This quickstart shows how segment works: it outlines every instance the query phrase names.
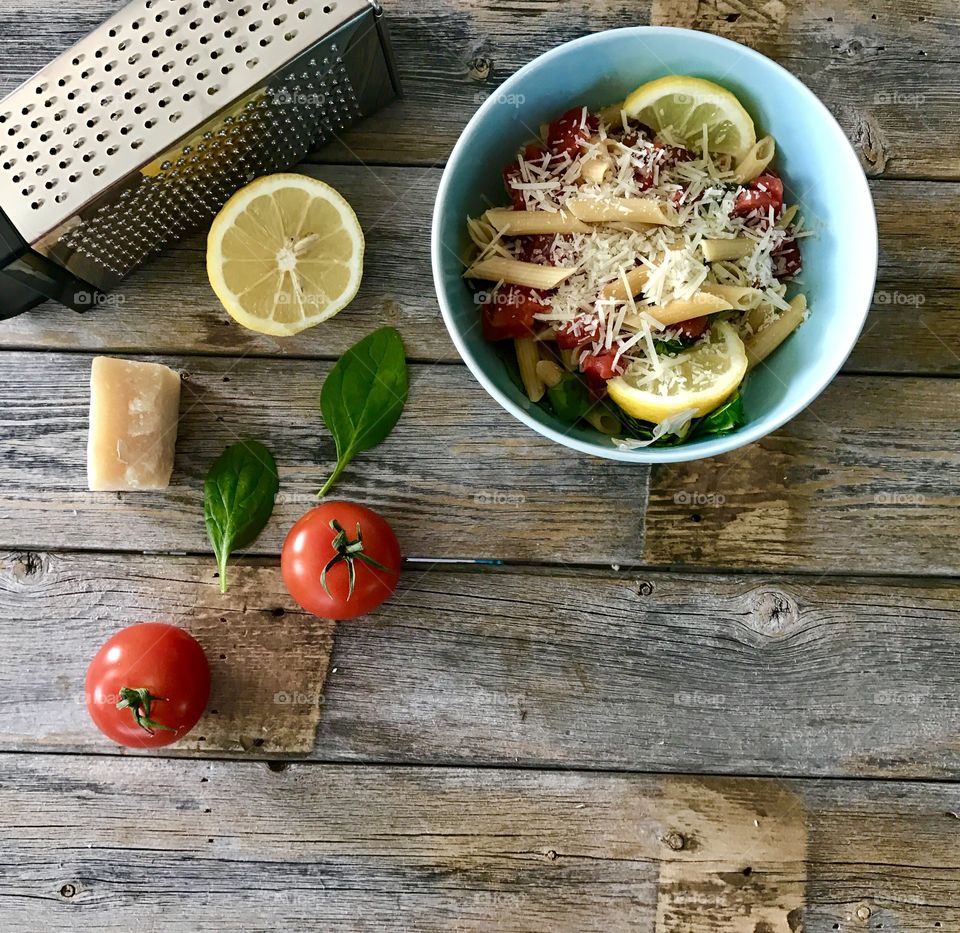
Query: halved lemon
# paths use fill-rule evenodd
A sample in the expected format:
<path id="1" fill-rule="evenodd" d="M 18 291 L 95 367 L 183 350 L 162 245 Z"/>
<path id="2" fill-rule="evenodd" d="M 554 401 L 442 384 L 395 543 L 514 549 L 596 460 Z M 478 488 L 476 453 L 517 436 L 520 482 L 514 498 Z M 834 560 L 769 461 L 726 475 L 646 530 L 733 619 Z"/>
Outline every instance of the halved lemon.
<path id="1" fill-rule="evenodd" d="M 701 150 L 703 127 L 707 127 L 708 146 L 711 152 L 728 154 L 739 160 L 745 156 L 756 142 L 756 131 L 751 117 L 732 93 L 719 85 L 703 79 L 687 76 L 669 75 L 640 86 L 625 99 L 623 107 L 628 116 L 639 120 L 659 132 L 665 131 L 684 145 L 697 151 Z"/>
<path id="2" fill-rule="evenodd" d="M 229 314 L 239 323 L 255 332 L 288 337 L 334 316 L 354 298 L 361 282 L 364 245 L 363 233 L 353 209 L 337 191 L 318 179 L 289 172 L 259 178 L 234 194 L 214 219 L 207 238 L 207 272 L 211 286 Z"/>
<path id="3" fill-rule="evenodd" d="M 632 363 L 623 374 L 606 383 L 609 395 L 618 406 L 633 417 L 656 424 L 680 412 L 693 411 L 692 417 L 702 416 L 720 406 L 740 385 L 747 370 L 747 357 L 743 343 L 734 327 L 725 321 L 713 325 L 709 337 L 677 355 L 673 360 L 662 361 L 662 370 L 659 374 L 649 361 L 641 359 Z"/>

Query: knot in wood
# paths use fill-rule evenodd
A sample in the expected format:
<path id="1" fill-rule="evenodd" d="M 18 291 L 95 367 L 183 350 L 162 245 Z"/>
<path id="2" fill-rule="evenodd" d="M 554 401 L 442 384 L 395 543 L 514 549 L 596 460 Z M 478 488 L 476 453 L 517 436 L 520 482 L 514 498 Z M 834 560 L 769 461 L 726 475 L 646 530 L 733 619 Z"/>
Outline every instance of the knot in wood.
<path id="1" fill-rule="evenodd" d="M 60 888 L 59 892 L 60 896 L 67 899 L 72 898 L 79 892 L 76 885 L 72 883 L 66 883 Z"/>
<path id="2" fill-rule="evenodd" d="M 42 571 L 43 567 L 43 563 L 40 555 L 34 552 L 26 551 L 16 555 L 15 573 L 22 578 L 36 575 Z"/>
<path id="3" fill-rule="evenodd" d="M 488 79 L 493 67 L 493 61 L 486 57 L 478 56 L 467 62 L 467 74 L 470 79 L 476 81 L 482 81 Z"/>
<path id="4" fill-rule="evenodd" d="M 672 851 L 680 851 L 684 849 L 686 845 L 686 840 L 683 834 L 676 831 L 671 831 L 664 836 L 663 841 Z"/>
<path id="5" fill-rule="evenodd" d="M 865 921 L 869 920 L 871 913 L 870 909 L 867 905 L 862 905 L 857 909 L 856 914 L 858 919 Z"/>
<path id="6" fill-rule="evenodd" d="M 799 610 L 794 600 L 784 592 L 766 590 L 755 594 L 753 610 L 753 626 L 757 632 L 769 636 L 780 636 L 794 628 L 798 623 L 800 616 Z"/>
<path id="7" fill-rule="evenodd" d="M 652 594 L 654 589 L 653 584 L 647 581 L 641 581 L 636 584 L 635 591 L 638 596 L 648 596 Z"/>
<path id="8" fill-rule="evenodd" d="M 859 115 L 855 133 L 855 142 L 863 163 L 866 173 L 870 175 L 880 175 L 885 169 L 888 161 L 886 140 L 876 120 L 872 115 L 864 113 Z"/>

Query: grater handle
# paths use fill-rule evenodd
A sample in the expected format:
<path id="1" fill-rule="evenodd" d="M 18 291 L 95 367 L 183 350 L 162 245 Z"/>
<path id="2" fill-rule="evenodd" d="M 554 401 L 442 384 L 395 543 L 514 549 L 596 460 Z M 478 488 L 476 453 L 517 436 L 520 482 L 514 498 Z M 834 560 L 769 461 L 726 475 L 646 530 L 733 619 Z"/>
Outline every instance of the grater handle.
<path id="1" fill-rule="evenodd" d="M 102 300 L 102 295 L 97 289 L 73 275 L 61 266 L 32 250 L 20 235 L 4 212 L 0 208 L 0 320 L 11 318 L 32 308 L 48 299 L 52 299 L 79 311 L 92 307 Z"/>

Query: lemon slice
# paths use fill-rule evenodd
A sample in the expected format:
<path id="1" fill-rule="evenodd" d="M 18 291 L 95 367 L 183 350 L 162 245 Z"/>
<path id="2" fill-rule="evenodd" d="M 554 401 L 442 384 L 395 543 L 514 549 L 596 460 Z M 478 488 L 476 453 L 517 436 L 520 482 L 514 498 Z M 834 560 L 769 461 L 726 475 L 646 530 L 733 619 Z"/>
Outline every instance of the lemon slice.
<path id="1" fill-rule="evenodd" d="M 708 146 L 711 152 L 728 154 L 740 161 L 756 143 L 756 133 L 751 117 L 732 93 L 717 84 L 703 79 L 685 76 L 671 75 L 644 84 L 629 95 L 624 102 L 623 108 L 627 115 L 646 124 L 658 132 L 666 132 L 669 137 L 697 151 L 701 151 L 703 126 L 707 127 Z"/>
<path id="2" fill-rule="evenodd" d="M 633 362 L 623 374 L 606 383 L 609 395 L 618 406 L 633 417 L 656 424 L 683 411 L 695 412 L 692 417 L 703 416 L 721 405 L 740 385 L 747 370 L 747 357 L 743 343 L 734 327 L 725 321 L 712 327 L 709 337 L 673 358 L 661 358 L 661 370 L 657 372 L 649 361 L 643 359 Z"/>
<path id="3" fill-rule="evenodd" d="M 336 190 L 320 180 L 298 174 L 282 173 L 259 178 L 234 194 L 214 219 L 207 238 L 207 271 L 210 284 L 229 314 L 240 324 L 259 333 L 288 337 L 334 316 L 354 298 L 361 282 L 364 245 L 363 233 L 352 207 Z"/>

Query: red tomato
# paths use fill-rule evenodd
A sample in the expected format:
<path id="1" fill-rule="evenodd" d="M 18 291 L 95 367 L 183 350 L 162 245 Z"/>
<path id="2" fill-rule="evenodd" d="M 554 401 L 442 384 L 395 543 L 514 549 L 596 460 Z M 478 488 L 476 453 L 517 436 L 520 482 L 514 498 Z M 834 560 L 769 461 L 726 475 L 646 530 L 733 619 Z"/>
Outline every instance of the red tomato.
<path id="1" fill-rule="evenodd" d="M 587 331 L 586 318 L 580 317 L 556 330 L 556 343 L 562 349 L 578 349 L 593 340 L 593 335 Z"/>
<path id="2" fill-rule="evenodd" d="M 770 208 L 773 208 L 775 217 L 782 211 L 784 187 L 781 179 L 770 173 L 764 173 L 750 183 L 748 188 L 740 193 L 737 197 L 732 215 L 744 217 L 758 210 L 762 216 L 766 216 Z"/>
<path id="3" fill-rule="evenodd" d="M 511 164 L 504 168 L 502 174 L 505 187 L 515 210 L 526 210 L 526 205 L 523 191 L 513 187 L 513 182 L 522 182 L 522 176 L 520 168 L 515 164 Z"/>
<path id="4" fill-rule="evenodd" d="M 596 354 L 590 354 L 583 357 L 580 363 L 581 371 L 605 381 L 613 378 L 623 372 L 625 367 L 622 357 L 614 366 L 614 359 L 617 353 L 616 348 Z"/>
<path id="5" fill-rule="evenodd" d="M 544 292 L 529 287 L 514 285 L 507 285 L 494 291 L 482 309 L 482 320 L 484 337 L 489 342 L 530 336 L 534 331 L 536 322 L 533 315 L 549 311 L 549 303 L 542 300 Z"/>
<path id="6" fill-rule="evenodd" d="M 789 237 L 784 239 L 772 250 L 771 255 L 774 260 L 774 273 L 778 279 L 792 279 L 802 270 L 802 258 L 799 244 L 795 238 Z"/>
<path id="7" fill-rule="evenodd" d="M 526 204 L 523 191 L 514 187 L 514 183 L 522 182 L 522 174 L 518 164 L 514 161 L 503 168 L 502 175 L 507 192 L 510 197 L 515 210 L 526 210 Z M 539 162 L 547 155 L 547 149 L 539 143 L 531 143 L 526 146 L 523 152 L 524 161 Z"/>
<path id="8" fill-rule="evenodd" d="M 210 675 L 206 657 L 199 643 L 188 633 L 172 625 L 148 621 L 130 626 L 113 635 L 99 650 L 89 665 L 85 687 L 87 708 L 95 724 L 107 737 L 120 744 L 131 747 L 157 747 L 167 745 L 183 737 L 196 724 L 204 710 L 209 697 Z"/>
<path id="9" fill-rule="evenodd" d="M 572 160 L 580 154 L 581 145 L 599 130 L 599 118 L 595 115 L 587 113 L 584 118 L 585 110 L 582 106 L 572 108 L 548 126 L 547 137 L 547 146 L 556 156 L 568 155 Z"/>
<path id="10" fill-rule="evenodd" d="M 401 560 L 399 543 L 389 524 L 375 512 L 358 504 L 342 501 L 329 501 L 309 511 L 293 525 L 284 543 L 281 558 L 281 571 L 284 582 L 293 599 L 305 610 L 323 618 L 339 620 L 354 618 L 371 612 L 393 593 L 399 580 Z"/>
<path id="11" fill-rule="evenodd" d="M 556 236 L 550 233 L 519 236 L 520 244 L 519 258 L 524 261 L 545 265 L 551 265 L 550 254 Z"/>
<path id="12" fill-rule="evenodd" d="M 709 325 L 709 320 L 708 316 L 701 316 L 678 323 L 676 326 L 684 338 L 691 339 L 699 338 L 707 329 Z"/>

